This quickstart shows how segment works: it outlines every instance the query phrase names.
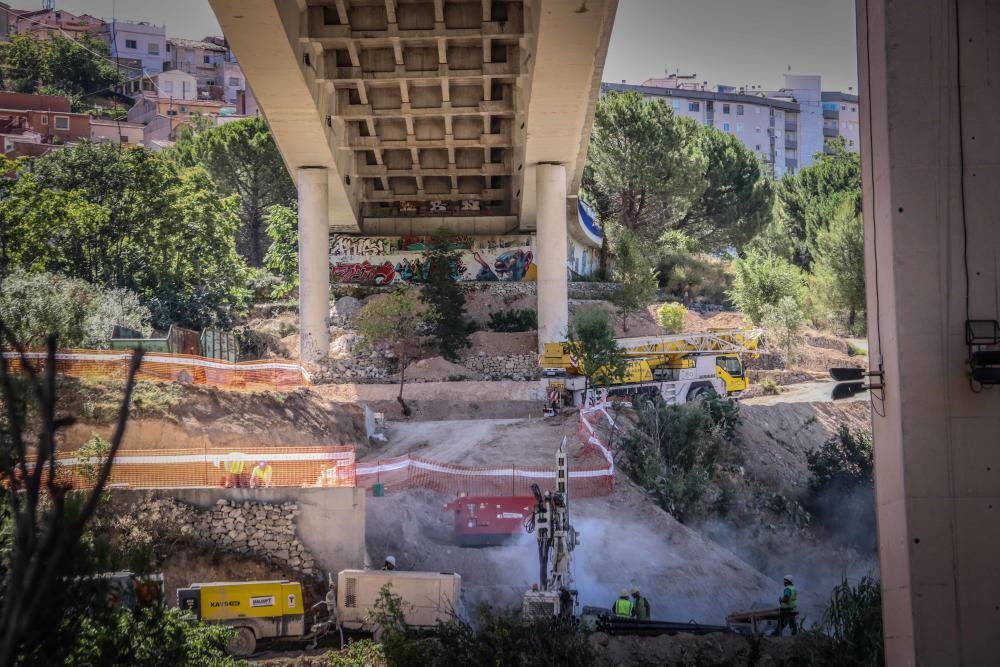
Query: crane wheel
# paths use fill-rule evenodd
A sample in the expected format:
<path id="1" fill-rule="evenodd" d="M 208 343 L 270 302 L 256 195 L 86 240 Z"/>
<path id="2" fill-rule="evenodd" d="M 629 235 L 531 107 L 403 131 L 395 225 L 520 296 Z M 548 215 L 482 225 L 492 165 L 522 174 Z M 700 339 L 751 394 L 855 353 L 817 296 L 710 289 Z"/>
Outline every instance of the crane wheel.
<path id="1" fill-rule="evenodd" d="M 237 627 L 235 636 L 230 639 L 225 646 L 228 653 L 236 657 L 245 657 L 250 655 L 256 650 L 256 638 L 254 633 L 249 627 Z"/>
<path id="2" fill-rule="evenodd" d="M 707 393 L 706 389 L 703 385 L 698 387 L 694 387 L 689 390 L 686 397 L 686 402 L 699 401 L 706 399 Z"/>

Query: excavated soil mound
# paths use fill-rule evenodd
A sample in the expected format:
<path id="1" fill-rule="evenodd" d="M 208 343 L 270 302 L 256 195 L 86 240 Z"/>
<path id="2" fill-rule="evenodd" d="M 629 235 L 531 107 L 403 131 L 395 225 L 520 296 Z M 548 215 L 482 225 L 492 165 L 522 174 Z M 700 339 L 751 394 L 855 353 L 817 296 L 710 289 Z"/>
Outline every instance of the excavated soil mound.
<path id="1" fill-rule="evenodd" d="M 413 363 L 406 368 L 405 377 L 412 380 L 439 381 L 446 381 L 470 379 L 474 377 L 474 373 L 460 365 L 446 360 L 441 357 L 430 357 Z"/>
<path id="2" fill-rule="evenodd" d="M 710 329 L 741 329 L 751 327 L 750 322 L 740 312 L 724 311 L 703 314 L 689 310 L 685 315 L 683 329 L 684 333 L 706 331 Z M 657 304 L 650 309 L 658 309 L 661 304 Z M 657 311 L 653 310 L 654 316 Z"/>
<path id="3" fill-rule="evenodd" d="M 498 298 L 494 293 L 487 289 L 470 289 L 465 295 L 466 314 L 471 319 L 484 327 L 488 322 L 490 313 L 506 310 L 523 309 L 535 310 L 537 306 L 537 297 L 532 294 L 525 294 L 509 295 Z"/>
<path id="4" fill-rule="evenodd" d="M 470 336 L 471 347 L 468 355 L 473 355 L 480 352 L 490 355 L 519 354 L 535 353 L 537 349 L 537 332 L 535 331 L 505 333 L 488 331 L 477 331 Z"/>
<path id="5" fill-rule="evenodd" d="M 124 446 L 131 450 L 165 449 L 231 445 L 276 446 L 329 444 L 357 446 L 359 455 L 366 451 L 366 437 L 363 412 L 359 405 L 339 403 L 308 389 L 286 392 L 230 392 L 203 387 L 158 383 L 154 388 L 170 400 L 161 413 L 149 414 L 138 411 L 128 424 Z M 110 437 L 114 422 L 113 413 L 109 410 L 82 420 L 64 431 L 61 449 L 75 450 L 96 432 L 106 438 Z M 72 408 L 73 404 L 98 400 L 93 392 L 101 391 L 117 398 L 121 390 L 116 384 L 80 385 L 79 390 L 86 393 L 76 397 L 66 396 L 68 412 L 79 415 L 88 413 L 81 407 Z"/>

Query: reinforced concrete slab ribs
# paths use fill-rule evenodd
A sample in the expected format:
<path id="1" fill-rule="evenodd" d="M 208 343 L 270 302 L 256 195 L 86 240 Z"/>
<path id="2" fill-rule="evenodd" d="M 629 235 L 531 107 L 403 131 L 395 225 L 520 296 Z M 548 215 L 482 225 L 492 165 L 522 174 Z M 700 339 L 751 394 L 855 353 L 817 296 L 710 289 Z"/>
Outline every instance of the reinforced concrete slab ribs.
<path id="1" fill-rule="evenodd" d="M 534 163 L 554 160 L 567 166 L 567 191 L 575 197 L 617 0 L 383 0 L 210 0 L 229 42 L 238 57 L 291 173 L 304 166 L 327 168 L 329 177 L 329 227 L 339 232 L 373 234 L 428 232 L 432 222 L 464 233 L 497 234 L 534 229 L 534 203 Z M 547 89 L 535 109 L 532 104 L 538 77 Z M 530 150 L 536 138 L 541 150 Z"/>

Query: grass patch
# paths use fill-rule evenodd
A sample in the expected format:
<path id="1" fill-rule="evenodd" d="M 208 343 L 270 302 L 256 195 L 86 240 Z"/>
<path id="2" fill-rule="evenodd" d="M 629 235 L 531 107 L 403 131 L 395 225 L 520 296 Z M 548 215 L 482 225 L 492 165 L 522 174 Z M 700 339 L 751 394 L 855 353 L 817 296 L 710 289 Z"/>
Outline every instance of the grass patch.
<path id="1" fill-rule="evenodd" d="M 867 356 L 868 352 L 867 348 L 855 344 L 848 340 L 847 344 L 848 356 Z"/>
<path id="2" fill-rule="evenodd" d="M 116 418 L 125 382 L 112 379 L 83 379 L 63 377 L 59 381 L 59 401 L 61 411 L 71 414 L 80 415 L 86 419 L 100 422 Z M 176 408 L 182 403 L 184 396 L 184 387 L 174 383 L 159 383 L 147 381 L 138 381 L 134 389 L 131 410 L 131 414 L 136 417 L 156 417 L 171 418 Z"/>
<path id="3" fill-rule="evenodd" d="M 765 378 L 760 383 L 761 388 L 764 395 L 778 395 L 784 391 L 783 387 L 773 378 Z"/>

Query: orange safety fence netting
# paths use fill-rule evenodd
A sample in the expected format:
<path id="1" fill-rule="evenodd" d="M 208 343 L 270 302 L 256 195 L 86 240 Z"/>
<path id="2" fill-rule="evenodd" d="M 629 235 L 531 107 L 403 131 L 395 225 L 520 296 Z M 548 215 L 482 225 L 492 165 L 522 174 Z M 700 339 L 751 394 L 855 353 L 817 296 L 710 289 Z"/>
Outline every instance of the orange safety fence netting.
<path id="1" fill-rule="evenodd" d="M 274 361 L 230 362 L 196 356 L 146 351 L 136 378 L 142 380 L 178 382 L 199 385 L 208 385 L 226 389 L 276 389 L 302 387 L 310 384 L 309 374 L 298 364 Z M 81 350 L 61 350 L 56 353 L 56 370 L 63 375 L 80 378 L 126 378 L 133 351 Z M 35 370 L 42 370 L 47 362 L 48 352 L 33 350 L 24 354 Z M 20 353 L 8 350 L 3 352 L 13 372 L 23 371 Z"/>
<path id="2" fill-rule="evenodd" d="M 296 446 L 292 447 L 249 447 L 236 450 L 207 447 L 200 449 L 120 450 L 114 460 L 108 485 L 112 488 L 169 488 L 222 486 L 249 487 L 259 463 L 266 463 L 257 479 L 261 486 L 288 487 L 319 486 L 356 487 L 354 447 L 348 446 Z M 97 458 L 79 459 L 77 453 L 63 453 L 57 459 L 57 476 L 76 488 L 87 488 L 93 485 L 93 477 L 100 462 Z M 268 466 L 270 470 L 269 480 L 265 479 Z"/>
<path id="3" fill-rule="evenodd" d="M 439 463 L 405 455 L 389 459 L 357 463 L 356 468 L 357 485 L 369 489 L 379 484 L 386 490 L 397 490 L 415 487 L 426 488 L 453 495 L 463 493 L 469 496 L 531 496 L 531 484 L 538 484 L 543 491 L 554 490 L 556 475 L 555 467 L 530 467 L 508 466 L 470 467 Z M 575 497 L 592 497 L 608 495 L 614 491 L 614 463 L 612 455 L 601 438 L 596 423 L 602 419 L 612 420 L 607 412 L 607 403 L 581 409 L 579 435 L 584 445 L 583 455 L 595 455 L 601 459 L 600 465 L 569 469 L 569 493 Z"/>

